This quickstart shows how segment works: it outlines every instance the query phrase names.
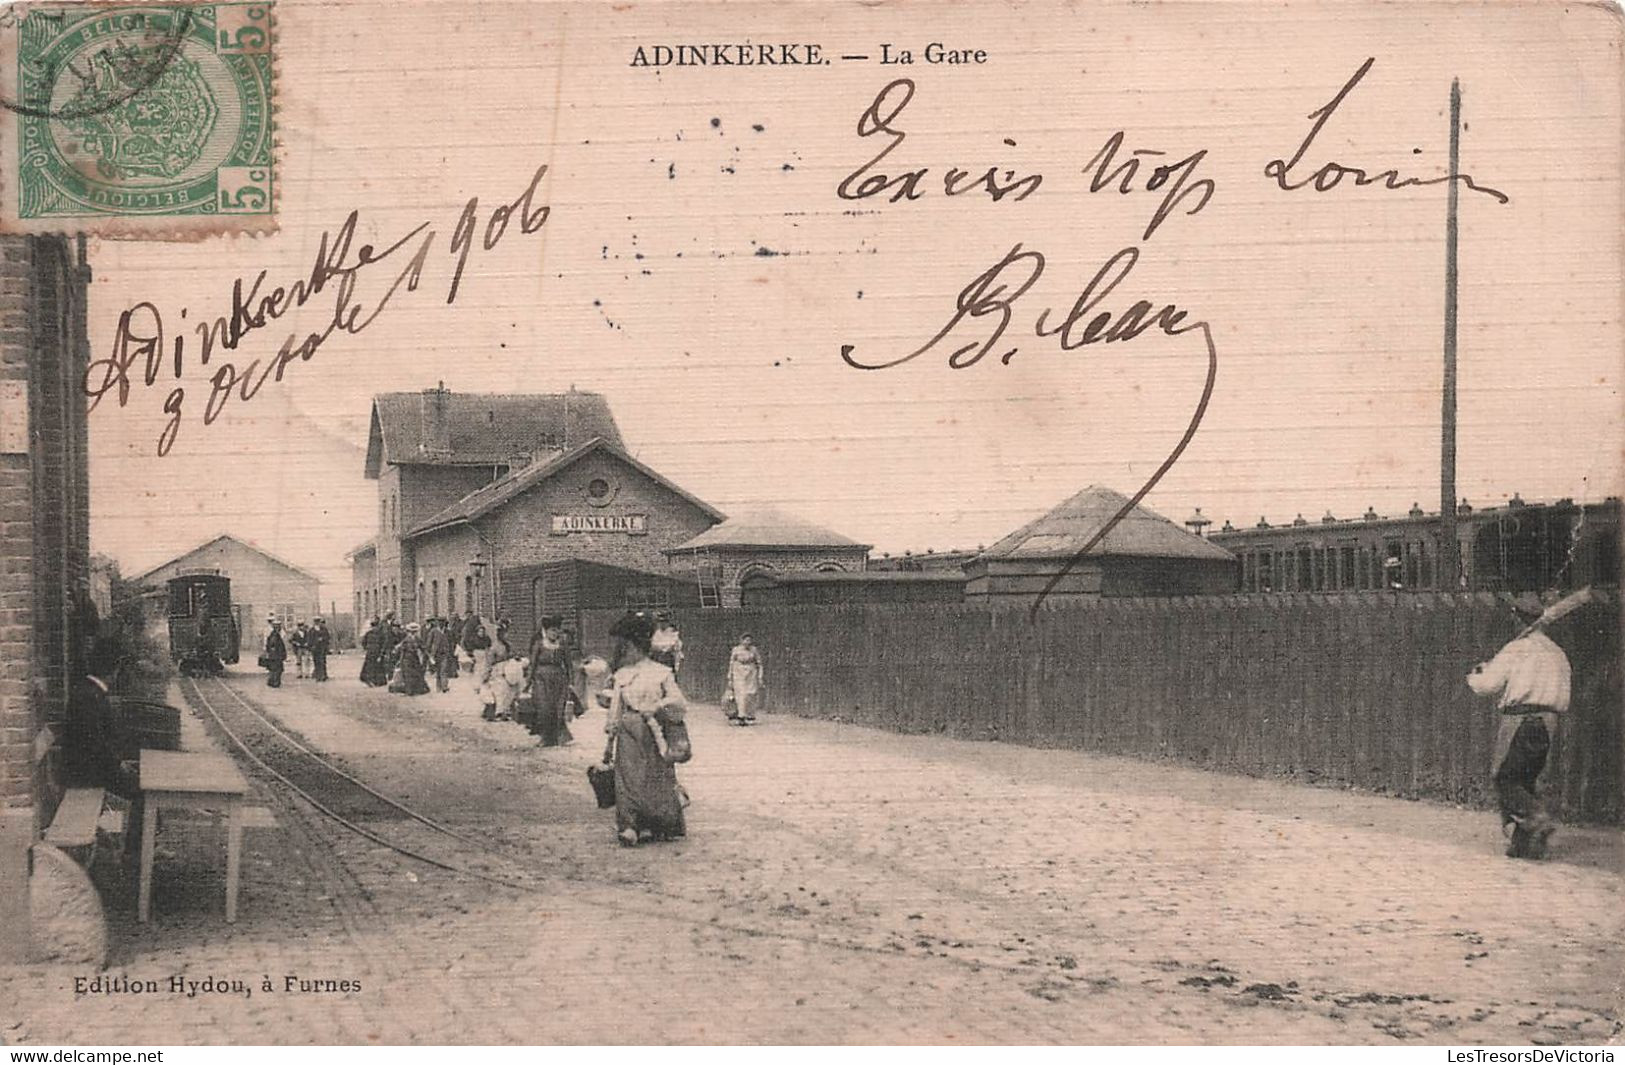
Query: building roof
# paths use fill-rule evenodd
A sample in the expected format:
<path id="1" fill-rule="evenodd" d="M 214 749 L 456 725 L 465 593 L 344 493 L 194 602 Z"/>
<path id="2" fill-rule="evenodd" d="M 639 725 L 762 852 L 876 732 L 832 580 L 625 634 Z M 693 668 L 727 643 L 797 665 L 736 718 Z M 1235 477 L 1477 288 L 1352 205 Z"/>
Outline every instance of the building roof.
<path id="1" fill-rule="evenodd" d="M 868 551 L 872 545 L 862 544 L 809 521 L 772 508 L 763 508 L 737 518 L 730 518 L 666 553 L 712 548 L 737 547 L 758 549 L 843 548 Z"/>
<path id="2" fill-rule="evenodd" d="M 272 562 L 320 584 L 319 577 L 274 555 L 255 544 L 241 537 L 230 534 L 219 534 L 206 541 L 158 565 L 151 568 L 132 579 L 132 583 L 139 583 L 144 581 L 156 572 L 199 553 L 223 540 L 228 540 L 260 555 Z"/>
<path id="3" fill-rule="evenodd" d="M 745 577 L 745 584 L 768 583 L 780 585 L 803 584 L 858 584 L 957 583 L 967 580 L 964 571 L 957 569 L 941 569 L 928 571 L 867 570 L 855 572 L 815 571 L 784 573 L 756 572 Z"/>
<path id="4" fill-rule="evenodd" d="M 1329 513 L 1317 522 L 1284 521 L 1271 524 L 1262 516 L 1259 524 L 1217 529 L 1209 534 L 1216 541 L 1240 541 L 1259 536 L 1288 538 L 1308 535 L 1305 530 L 1333 528 L 1342 531 L 1356 531 L 1361 528 L 1384 527 L 1400 525 L 1433 525 L 1442 519 L 1439 511 L 1423 511 L 1419 503 L 1414 503 L 1409 510 L 1388 515 L 1378 514 L 1372 506 L 1362 515 L 1338 518 Z M 1577 502 L 1570 497 L 1551 502 L 1529 502 L 1515 495 L 1507 502 L 1474 507 L 1464 498 L 1457 509 L 1458 521 L 1466 523 L 1512 514 L 1545 510 L 1576 510 L 1589 511 L 1619 506 L 1619 498 L 1609 497 L 1601 501 Z"/>
<path id="5" fill-rule="evenodd" d="M 992 545 L 978 557 L 985 559 L 1041 558 L 1070 558 L 1083 548 L 1105 524 L 1129 503 L 1129 498 L 1105 486 L 1090 486 Z M 1224 549 L 1175 525 L 1169 520 L 1141 505 L 1133 508 L 1090 552 L 1091 556 L 1119 556 L 1213 560 L 1233 560 L 1233 556 Z"/>
<path id="6" fill-rule="evenodd" d="M 629 455 L 617 445 L 595 437 L 565 452 L 554 454 L 535 461 L 469 493 L 409 530 L 403 538 L 409 539 L 455 524 L 477 519 L 561 472 L 589 454 L 604 452 L 627 464 L 666 489 L 678 495 L 719 522 L 726 518 L 724 514 L 681 488 Z"/>
<path id="7" fill-rule="evenodd" d="M 477 394 L 431 389 L 420 392 L 384 393 L 374 397 L 365 469 L 367 478 L 378 478 L 384 464 L 451 465 L 519 464 L 550 451 L 560 451 L 598 437 L 617 447 L 625 447 L 606 399 L 599 393 L 574 391 L 552 394 Z"/>
<path id="8" fill-rule="evenodd" d="M 375 538 L 371 538 L 358 545 L 346 554 L 345 558 L 349 560 L 353 560 L 365 554 L 372 553 L 376 553 L 377 545 Z"/>

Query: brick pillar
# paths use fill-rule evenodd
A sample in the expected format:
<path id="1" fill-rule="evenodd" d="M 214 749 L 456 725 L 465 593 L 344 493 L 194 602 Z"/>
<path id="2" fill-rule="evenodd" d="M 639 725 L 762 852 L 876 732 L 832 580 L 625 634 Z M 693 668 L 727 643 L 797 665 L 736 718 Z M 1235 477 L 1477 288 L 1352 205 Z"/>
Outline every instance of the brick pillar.
<path id="1" fill-rule="evenodd" d="M 25 961 L 29 950 L 28 849 L 38 831 L 32 741 L 39 725 L 30 685 L 34 656 L 34 560 L 32 431 L 30 372 L 30 243 L 26 237 L 0 237 L 0 963 Z"/>
<path id="2" fill-rule="evenodd" d="M 57 237 L 0 237 L 0 962 L 25 960 L 29 948 L 27 854 L 58 797 L 45 791 L 34 755 L 34 740 L 49 722 L 60 742 L 73 678 L 84 671 L 81 603 L 88 602 L 88 440 L 82 378 L 88 359 L 84 289 L 89 276 L 68 240 Z"/>

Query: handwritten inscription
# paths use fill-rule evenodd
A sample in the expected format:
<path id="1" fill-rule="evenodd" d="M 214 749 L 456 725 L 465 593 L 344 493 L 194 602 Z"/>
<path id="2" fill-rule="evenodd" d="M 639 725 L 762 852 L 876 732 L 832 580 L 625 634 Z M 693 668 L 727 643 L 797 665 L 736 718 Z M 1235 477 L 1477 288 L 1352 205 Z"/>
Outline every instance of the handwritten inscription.
<path id="1" fill-rule="evenodd" d="M 889 194 L 888 200 L 893 203 L 923 198 L 930 168 L 922 167 L 892 175 L 875 171 L 906 139 L 906 134 L 893 125 L 915 95 L 915 82 L 901 77 L 887 84 L 859 117 L 857 132 L 860 138 L 882 138 L 886 144 L 875 156 L 841 181 L 836 193 L 842 199 L 857 200 Z M 989 166 L 978 175 L 954 166 L 945 171 L 942 180 L 944 194 L 951 197 L 982 189 L 994 203 L 1009 197 L 1018 203 L 1037 190 L 1042 181 L 1041 175 L 1019 175 L 1012 169 L 1005 168 L 1001 178 L 998 166 Z"/>
<path id="2" fill-rule="evenodd" d="M 1045 255 L 1018 242 L 1001 258 L 962 287 L 943 325 L 917 348 L 894 358 L 859 357 L 855 344 L 841 344 L 841 359 L 850 368 L 867 371 L 892 369 L 943 348 L 948 369 L 969 370 L 996 353 L 996 364 L 1007 365 L 1021 351 L 1011 331 L 1019 313 L 1026 317 L 1032 335 L 1068 352 L 1093 344 L 1130 343 L 1150 333 L 1171 337 L 1197 332 L 1204 338 L 1208 363 L 1207 381 L 1179 442 L 1130 500 L 1050 579 L 1032 607 L 1035 611 L 1065 576 L 1151 491 L 1183 453 L 1201 424 L 1217 380 L 1218 356 L 1211 326 L 1171 299 L 1118 296 L 1142 253 L 1138 246 L 1125 247 L 1108 257 L 1063 313 L 1052 307 L 1033 308 L 1030 294 L 1046 270 Z M 1210 153 L 1204 146 L 1177 156 L 1161 147 L 1126 147 L 1127 130 L 1112 132 L 1083 168 L 1090 194 L 1152 195 L 1157 201 L 1140 240 L 1148 242 L 1170 218 L 1199 216 L 1221 193 L 1217 180 L 1203 171 Z M 1270 160 L 1262 170 L 1280 192 L 1330 192 L 1346 181 L 1356 187 L 1372 186 L 1391 192 L 1454 181 L 1505 204 L 1509 197 L 1461 172 L 1423 178 L 1329 161 L 1306 173 L 1306 159 L 1317 136 L 1375 64 L 1368 58 L 1328 103 L 1308 113 L 1312 126 L 1290 158 Z M 907 140 L 898 120 L 915 95 L 915 83 L 900 77 L 886 85 L 860 115 L 856 131 L 861 139 L 880 138 L 885 147 L 838 182 L 836 196 L 847 200 L 872 198 L 897 205 L 926 195 L 930 166 L 892 173 L 881 166 Z M 951 196 L 974 189 L 985 191 L 989 200 L 1018 202 L 1040 191 L 1044 175 L 991 167 L 968 183 L 969 172 L 955 168 L 943 174 L 944 194 Z"/>
<path id="3" fill-rule="evenodd" d="M 384 248 L 354 242 L 360 212 L 352 211 L 336 230 L 322 233 L 310 272 L 284 285 L 269 287 L 265 270 L 246 283 L 241 277 L 233 281 L 229 310 L 211 320 L 168 330 L 160 309 L 150 301 L 140 301 L 121 313 L 110 354 L 88 364 L 83 384 L 92 411 L 111 393 L 121 409 L 130 401 L 133 370 L 140 384 L 152 388 L 163 377 L 184 381 L 190 356 L 198 367 L 212 367 L 202 414 L 203 425 L 213 424 L 232 399 L 252 401 L 268 381 L 280 382 L 291 364 L 310 361 L 334 334 L 360 334 L 378 319 L 401 290 L 417 291 L 437 245 L 438 231 L 425 221 Z M 477 196 L 466 202 L 447 243 L 452 268 L 445 303 L 454 304 L 476 244 L 487 252 L 495 249 L 512 227 L 531 235 L 545 224 L 551 208 L 534 202 L 540 181 L 548 168 L 543 164 L 517 198 L 482 214 Z M 221 352 L 235 352 L 247 337 L 326 293 L 332 311 L 319 329 L 288 332 L 274 356 L 239 362 L 218 360 Z M 157 455 L 168 454 L 181 427 L 187 396 L 186 385 L 176 384 L 168 393 L 161 408 L 169 417 L 157 443 Z M 376 276 L 390 277 L 381 293 L 362 300 L 356 292 L 360 280 Z M 190 311 L 183 307 L 178 316 L 184 323 Z"/>
<path id="4" fill-rule="evenodd" d="M 1375 64 L 1375 57 L 1368 58 L 1330 101 L 1306 115 L 1314 123 L 1290 160 L 1272 159 L 1264 167 L 1265 176 L 1273 179 L 1281 190 L 1288 191 L 1310 188 L 1317 192 L 1329 192 L 1347 179 L 1357 186 L 1376 185 L 1391 190 L 1461 181 L 1463 187 L 1486 195 L 1505 205 L 1510 198 L 1499 190 L 1478 184 L 1469 174 L 1452 173 L 1430 178 L 1402 177 L 1394 168 L 1372 174 L 1363 168 L 1345 165 L 1330 161 L 1295 181 L 1293 173 L 1308 152 L 1315 139 L 1340 106 Z"/>

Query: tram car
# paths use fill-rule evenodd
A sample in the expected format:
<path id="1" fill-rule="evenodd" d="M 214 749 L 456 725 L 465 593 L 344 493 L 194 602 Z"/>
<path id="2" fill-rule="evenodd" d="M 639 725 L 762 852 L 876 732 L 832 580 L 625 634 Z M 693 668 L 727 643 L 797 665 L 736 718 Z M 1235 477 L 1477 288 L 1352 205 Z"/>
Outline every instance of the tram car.
<path id="1" fill-rule="evenodd" d="M 168 625 L 171 656 L 183 676 L 218 675 L 224 672 L 224 665 L 238 662 L 239 635 L 232 609 L 230 579 L 217 574 L 196 574 L 174 577 L 167 582 L 169 608 Z"/>

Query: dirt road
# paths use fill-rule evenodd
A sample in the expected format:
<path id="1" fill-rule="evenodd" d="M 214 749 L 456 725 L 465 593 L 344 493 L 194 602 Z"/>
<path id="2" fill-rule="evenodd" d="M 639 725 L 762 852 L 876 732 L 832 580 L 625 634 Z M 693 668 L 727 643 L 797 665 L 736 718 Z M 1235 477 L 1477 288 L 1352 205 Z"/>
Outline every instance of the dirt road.
<path id="1" fill-rule="evenodd" d="M 461 859 L 496 873 L 533 873 L 540 890 L 521 893 L 405 860 L 262 788 L 277 826 L 251 832 L 239 924 L 220 923 L 218 840 L 205 823 L 168 835 L 152 926 L 119 917 L 120 951 L 108 973 L 138 980 L 215 973 L 260 987 L 252 996 L 73 995 L 72 973 L 38 969 L 13 979 L 1 998 L 0 1033 L 10 1042 L 801 1042 L 1594 1043 L 1619 1039 L 1625 952 L 1621 833 L 1579 829 L 1559 835 L 1545 864 L 1502 858 L 1492 815 L 1065 752 L 902 736 L 775 715 L 755 729 L 729 728 L 714 707 L 692 713 L 696 759 L 680 773 L 693 799 L 688 840 L 625 851 L 614 844 L 610 816 L 594 807 L 583 771 L 601 749 L 601 713 L 582 719 L 576 747 L 542 751 L 515 725 L 481 723 L 466 691 L 407 699 L 344 680 L 271 689 L 245 673 L 231 687 L 385 792 L 500 848 L 503 859 L 468 850 Z M 407 820 L 377 819 L 371 828 L 452 855 L 444 839 Z M 360 981 L 361 992 L 285 990 L 287 975 Z"/>

